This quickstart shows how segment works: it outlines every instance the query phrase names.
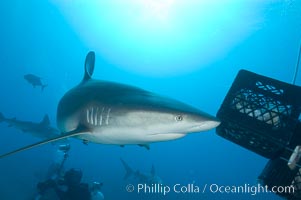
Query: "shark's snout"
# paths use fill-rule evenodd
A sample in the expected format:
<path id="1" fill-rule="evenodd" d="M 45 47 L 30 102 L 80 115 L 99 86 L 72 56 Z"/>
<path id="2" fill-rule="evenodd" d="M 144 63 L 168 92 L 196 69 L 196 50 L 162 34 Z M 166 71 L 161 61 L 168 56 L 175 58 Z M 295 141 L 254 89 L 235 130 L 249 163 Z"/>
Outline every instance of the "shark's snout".
<path id="1" fill-rule="evenodd" d="M 219 127 L 220 122 L 220 120 L 219 122 L 216 118 L 216 120 L 212 120 L 206 121 L 201 122 L 199 125 L 193 126 L 190 130 L 190 132 L 194 132 L 205 131 L 210 130 L 217 127 L 218 125 Z"/>

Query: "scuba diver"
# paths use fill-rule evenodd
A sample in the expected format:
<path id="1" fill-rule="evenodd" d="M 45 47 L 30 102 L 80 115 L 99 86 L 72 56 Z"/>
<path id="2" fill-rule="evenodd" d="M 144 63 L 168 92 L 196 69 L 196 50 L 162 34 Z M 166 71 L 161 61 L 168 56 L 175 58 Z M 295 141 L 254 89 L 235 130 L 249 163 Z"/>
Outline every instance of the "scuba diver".
<path id="1" fill-rule="evenodd" d="M 56 186 L 56 191 L 60 200 L 91 200 L 91 195 L 89 190 L 89 186 L 87 183 L 83 183 L 81 182 L 82 176 L 83 174 L 81 170 L 74 169 L 70 169 L 65 173 L 64 178 L 63 180 L 60 180 Z"/>
<path id="2" fill-rule="evenodd" d="M 38 191 L 38 195 L 35 200 L 92 200 L 103 200 L 104 196 L 101 192 L 102 183 L 94 182 L 90 188 L 88 183 L 83 183 L 81 182 L 83 174 L 81 170 L 72 168 L 64 173 L 64 165 L 68 156 L 68 152 L 70 149 L 70 144 L 66 145 L 60 145 L 57 152 L 59 156 L 57 160 L 60 160 L 60 162 L 55 162 L 53 165 L 52 175 L 46 181 L 37 183 L 37 187 Z"/>
<path id="3" fill-rule="evenodd" d="M 82 176 L 82 172 L 81 170 L 73 169 L 69 169 L 64 175 L 62 179 L 61 178 L 57 179 L 49 179 L 43 182 L 41 182 L 37 184 L 37 188 L 39 193 L 39 197 L 35 199 L 40 200 L 48 199 L 67 200 L 91 200 L 91 195 L 89 189 L 89 185 L 85 183 L 81 183 Z"/>
<path id="4" fill-rule="evenodd" d="M 38 195 L 34 198 L 37 200 L 41 200 L 48 199 L 54 200 L 59 199 L 56 193 L 54 186 L 56 185 L 56 181 L 60 179 L 63 175 L 64 169 L 64 165 L 68 157 L 68 153 L 70 149 L 70 144 L 62 144 L 60 145 L 59 145 L 57 150 L 55 153 L 55 157 L 53 162 L 50 166 L 45 177 L 46 181 L 38 183 L 37 187 L 38 191 Z"/>

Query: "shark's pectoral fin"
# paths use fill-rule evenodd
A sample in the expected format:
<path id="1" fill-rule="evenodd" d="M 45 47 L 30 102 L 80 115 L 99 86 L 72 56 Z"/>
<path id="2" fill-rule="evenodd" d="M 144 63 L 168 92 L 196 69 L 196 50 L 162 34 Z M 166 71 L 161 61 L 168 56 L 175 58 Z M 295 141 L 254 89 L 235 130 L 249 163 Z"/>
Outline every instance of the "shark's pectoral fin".
<path id="1" fill-rule="evenodd" d="M 150 148 L 149 144 L 138 144 L 138 146 L 143 147 L 144 147 L 148 150 L 150 150 Z"/>
<path id="2" fill-rule="evenodd" d="M 65 139 L 71 137 L 77 136 L 85 133 L 86 132 L 88 131 L 83 128 L 84 127 L 80 127 L 72 131 L 65 133 L 64 134 L 57 137 L 56 137 L 49 139 L 26 146 L 13 151 L 0 155 L 0 159 L 17 153 L 36 147 L 49 143 L 55 142 L 56 141 Z"/>

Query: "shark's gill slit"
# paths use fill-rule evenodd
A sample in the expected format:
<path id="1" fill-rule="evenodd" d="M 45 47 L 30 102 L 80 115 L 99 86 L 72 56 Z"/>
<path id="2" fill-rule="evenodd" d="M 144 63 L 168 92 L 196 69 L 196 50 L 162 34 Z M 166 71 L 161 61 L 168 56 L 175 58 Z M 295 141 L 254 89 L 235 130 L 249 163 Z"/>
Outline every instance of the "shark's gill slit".
<path id="1" fill-rule="evenodd" d="M 96 110 L 95 117 L 94 115 L 95 123 L 96 127 L 97 125 L 101 125 L 99 123 L 98 117 L 99 119 L 99 107 L 97 107 Z"/>
<path id="2" fill-rule="evenodd" d="M 94 125 L 94 108 L 92 106 L 91 111 L 91 116 L 90 114 L 91 120 L 91 124 Z"/>
<path id="3" fill-rule="evenodd" d="M 108 110 L 106 118 L 106 124 L 108 125 L 109 124 L 109 120 L 111 108 L 108 108 Z"/>
<path id="4" fill-rule="evenodd" d="M 102 121 L 103 117 L 102 118 L 105 107 L 103 107 L 101 112 L 100 119 L 100 125 L 102 125 Z"/>
<path id="5" fill-rule="evenodd" d="M 94 123 L 92 124 L 96 126 L 97 124 L 97 117 L 96 119 L 97 113 L 97 107 L 94 107 L 93 110 L 93 121 Z"/>
<path id="6" fill-rule="evenodd" d="M 87 123 L 90 123 L 89 118 L 89 109 L 87 109 L 86 112 L 86 117 Z"/>

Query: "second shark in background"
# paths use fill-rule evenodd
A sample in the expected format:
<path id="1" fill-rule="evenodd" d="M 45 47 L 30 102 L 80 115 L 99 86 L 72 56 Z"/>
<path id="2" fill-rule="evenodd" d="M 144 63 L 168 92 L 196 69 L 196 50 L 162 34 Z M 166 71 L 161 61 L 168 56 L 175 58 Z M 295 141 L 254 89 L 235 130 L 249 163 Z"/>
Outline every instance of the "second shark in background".
<path id="1" fill-rule="evenodd" d="M 50 126 L 50 123 L 49 116 L 46 114 L 41 122 L 35 122 L 18 120 L 15 118 L 6 118 L 1 112 L 0 114 L 0 124 L 1 122 L 5 122 L 7 123 L 9 127 L 14 127 L 22 131 L 30 134 L 35 137 L 43 139 L 46 139 L 58 136 L 60 134 L 59 130 L 56 129 Z"/>
<path id="2" fill-rule="evenodd" d="M 157 176 L 154 165 L 153 164 L 150 173 L 143 173 L 138 170 L 134 171 L 123 159 L 120 159 L 126 171 L 126 173 L 124 177 L 124 180 L 126 180 L 130 178 L 132 178 L 136 179 L 139 183 L 152 184 L 162 184 L 162 179 L 158 176 Z"/>

